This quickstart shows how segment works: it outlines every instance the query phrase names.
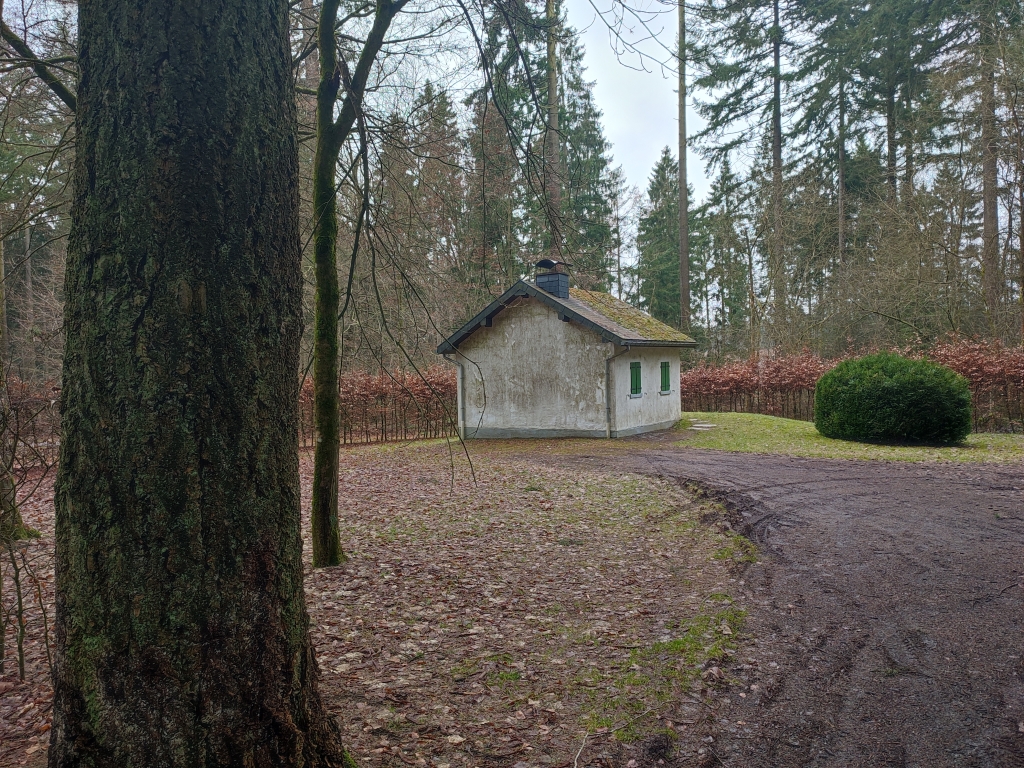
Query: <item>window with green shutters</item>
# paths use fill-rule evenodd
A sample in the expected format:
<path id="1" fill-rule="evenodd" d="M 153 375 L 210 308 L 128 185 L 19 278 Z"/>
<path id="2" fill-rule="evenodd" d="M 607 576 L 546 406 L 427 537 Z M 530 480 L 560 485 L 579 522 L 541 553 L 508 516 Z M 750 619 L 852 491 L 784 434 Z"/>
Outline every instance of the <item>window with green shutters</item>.
<path id="1" fill-rule="evenodd" d="M 671 385 L 670 381 L 671 377 L 671 367 L 669 361 L 662 361 L 660 365 L 661 377 L 661 393 L 667 393 L 671 391 Z"/>
<path id="2" fill-rule="evenodd" d="M 630 396 L 640 396 L 642 393 L 641 362 L 631 362 L 630 365 L 631 389 Z"/>

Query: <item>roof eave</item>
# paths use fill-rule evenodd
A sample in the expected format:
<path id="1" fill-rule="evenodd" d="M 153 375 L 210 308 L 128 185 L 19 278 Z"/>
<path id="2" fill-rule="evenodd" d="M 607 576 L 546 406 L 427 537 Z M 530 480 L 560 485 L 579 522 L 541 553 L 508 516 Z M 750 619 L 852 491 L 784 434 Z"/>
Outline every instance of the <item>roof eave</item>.
<path id="1" fill-rule="evenodd" d="M 667 347 L 690 348 L 695 348 L 699 346 L 698 342 L 692 340 L 688 341 L 668 340 L 653 340 L 645 339 L 641 340 L 635 339 L 624 339 L 615 342 L 622 346 L 651 347 Z"/>

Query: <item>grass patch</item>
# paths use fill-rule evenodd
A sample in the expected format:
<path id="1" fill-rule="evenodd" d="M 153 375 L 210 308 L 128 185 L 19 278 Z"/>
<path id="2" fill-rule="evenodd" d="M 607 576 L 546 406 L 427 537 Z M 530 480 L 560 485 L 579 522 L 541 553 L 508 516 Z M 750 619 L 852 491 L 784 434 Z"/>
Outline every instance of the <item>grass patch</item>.
<path id="1" fill-rule="evenodd" d="M 721 662 L 737 648 L 736 638 L 746 613 L 734 607 L 726 596 L 718 594 L 731 604 L 715 612 L 703 612 L 679 623 L 677 636 L 671 639 L 632 649 L 627 660 L 612 674 L 603 676 L 593 669 L 573 682 L 584 690 L 588 700 L 583 721 L 589 732 L 606 727 L 614 732 L 616 739 L 626 743 L 639 740 L 649 733 L 642 723 L 647 716 L 657 714 L 664 705 L 682 692 L 690 689 L 709 663 Z"/>
<path id="2" fill-rule="evenodd" d="M 711 555 L 714 560 L 726 560 L 738 563 L 752 563 L 757 562 L 758 548 L 748 539 L 736 533 L 728 534 L 729 540 L 727 544 L 719 548 Z"/>
<path id="3" fill-rule="evenodd" d="M 696 448 L 752 453 L 774 454 L 818 458 L 906 461 L 1008 462 L 1024 460 L 1024 435 L 985 433 L 971 434 L 963 444 L 948 446 L 922 445 L 884 445 L 826 438 L 819 434 L 812 423 L 763 415 L 736 413 L 685 413 L 679 429 L 687 429 L 692 418 L 718 425 L 712 430 L 688 432 L 684 445 Z"/>

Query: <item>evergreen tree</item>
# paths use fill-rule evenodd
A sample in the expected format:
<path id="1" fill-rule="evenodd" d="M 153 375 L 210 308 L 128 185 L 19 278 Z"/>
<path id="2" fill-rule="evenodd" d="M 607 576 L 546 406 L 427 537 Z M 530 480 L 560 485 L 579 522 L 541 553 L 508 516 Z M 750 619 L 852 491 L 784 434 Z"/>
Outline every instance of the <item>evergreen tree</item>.
<path id="1" fill-rule="evenodd" d="M 560 119 L 563 147 L 561 154 L 566 166 L 562 197 L 565 238 L 578 281 L 585 278 L 591 286 L 607 289 L 610 284 L 613 243 L 612 222 L 612 199 L 615 181 L 611 164 L 610 146 L 605 138 L 601 122 L 602 114 L 593 101 L 593 83 L 586 81 L 583 60 L 584 51 L 575 29 L 566 26 L 563 36 L 560 61 L 563 99 Z"/>
<path id="2" fill-rule="evenodd" d="M 703 261 L 708 264 L 706 281 L 709 307 L 705 322 L 709 338 L 713 338 L 718 349 L 732 351 L 742 348 L 743 340 L 737 336 L 746 326 L 751 315 L 750 298 L 751 283 L 740 230 L 743 225 L 740 181 L 732 171 L 730 161 L 724 160 L 718 176 L 713 182 L 707 200 L 695 213 L 698 246 L 704 251 Z"/>
<path id="3" fill-rule="evenodd" d="M 647 194 L 648 202 L 638 224 L 637 241 L 638 258 L 637 269 L 637 303 L 654 317 L 670 325 L 677 326 L 680 320 L 679 245 L 678 207 L 679 203 L 678 178 L 678 165 L 669 148 L 665 147 L 650 177 Z M 690 269 L 692 286 L 690 316 L 694 316 L 694 298 L 698 301 L 696 309 L 699 313 L 702 308 L 699 302 L 706 292 L 705 264 L 698 260 L 705 251 L 699 236 L 701 228 L 698 224 L 691 228 L 698 233 L 690 257 Z"/>

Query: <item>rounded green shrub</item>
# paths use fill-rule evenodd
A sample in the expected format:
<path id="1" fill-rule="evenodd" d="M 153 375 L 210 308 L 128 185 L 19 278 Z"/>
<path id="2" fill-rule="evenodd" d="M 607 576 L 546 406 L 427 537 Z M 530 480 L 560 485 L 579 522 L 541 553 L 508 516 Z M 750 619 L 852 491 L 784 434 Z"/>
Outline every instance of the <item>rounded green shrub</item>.
<path id="1" fill-rule="evenodd" d="M 927 360 L 913 360 L 889 353 L 879 353 L 843 362 L 819 379 L 815 389 L 815 425 L 820 434 L 832 438 L 885 442 L 955 443 L 963 441 L 971 431 L 971 396 L 967 380 L 946 367 Z"/>

